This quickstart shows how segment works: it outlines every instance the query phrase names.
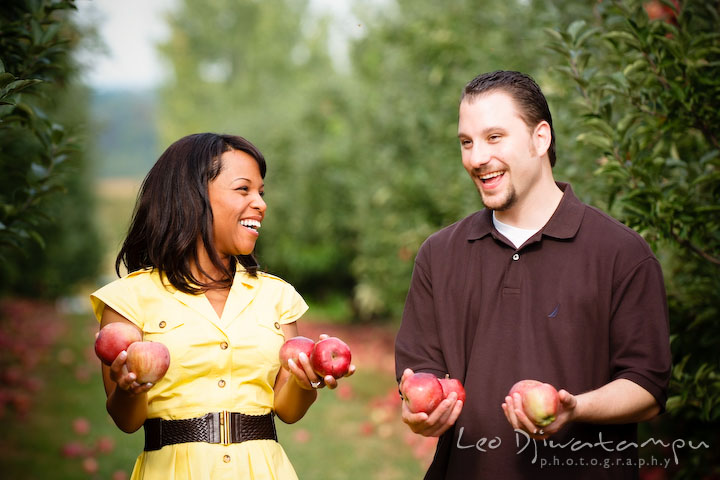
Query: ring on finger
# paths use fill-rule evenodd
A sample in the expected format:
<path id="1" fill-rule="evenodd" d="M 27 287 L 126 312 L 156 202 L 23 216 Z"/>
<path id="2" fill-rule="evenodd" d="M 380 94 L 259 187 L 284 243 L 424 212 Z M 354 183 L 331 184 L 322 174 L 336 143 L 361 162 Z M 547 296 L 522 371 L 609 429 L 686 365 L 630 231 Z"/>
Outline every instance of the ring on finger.
<path id="1" fill-rule="evenodd" d="M 313 389 L 318 389 L 320 386 L 322 382 L 319 379 L 317 382 L 313 382 L 311 381 L 310 383 Z"/>

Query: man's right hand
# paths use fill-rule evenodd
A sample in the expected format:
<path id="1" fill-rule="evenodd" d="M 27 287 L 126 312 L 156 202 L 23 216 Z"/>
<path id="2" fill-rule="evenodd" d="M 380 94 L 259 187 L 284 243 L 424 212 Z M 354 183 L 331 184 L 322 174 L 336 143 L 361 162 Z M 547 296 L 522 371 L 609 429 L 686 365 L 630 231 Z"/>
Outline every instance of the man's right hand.
<path id="1" fill-rule="evenodd" d="M 452 392 L 429 414 L 423 412 L 413 413 L 408 408 L 407 402 L 402 401 L 402 419 L 407 424 L 413 432 L 428 437 L 438 437 L 454 425 L 462 410 L 463 406 L 463 402 L 457 399 L 457 394 Z M 405 379 L 414 373 L 411 369 L 405 369 L 400 382 L 400 390 L 402 393 L 402 386 Z"/>

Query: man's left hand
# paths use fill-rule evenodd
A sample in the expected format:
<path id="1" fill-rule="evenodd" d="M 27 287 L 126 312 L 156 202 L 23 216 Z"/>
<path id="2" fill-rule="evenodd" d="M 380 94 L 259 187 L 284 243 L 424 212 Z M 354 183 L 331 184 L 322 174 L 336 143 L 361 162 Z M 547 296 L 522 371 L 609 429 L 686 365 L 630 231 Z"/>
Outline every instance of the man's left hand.
<path id="1" fill-rule="evenodd" d="M 577 398 L 565 390 L 558 391 L 560 406 L 559 404 L 558 413 L 554 421 L 545 427 L 539 427 L 529 420 L 523 409 L 521 396 L 517 392 L 512 396 L 506 396 L 502 408 L 508 421 L 513 428 L 525 431 L 531 438 L 541 440 L 549 437 L 561 429 L 573 419 L 577 402 Z"/>

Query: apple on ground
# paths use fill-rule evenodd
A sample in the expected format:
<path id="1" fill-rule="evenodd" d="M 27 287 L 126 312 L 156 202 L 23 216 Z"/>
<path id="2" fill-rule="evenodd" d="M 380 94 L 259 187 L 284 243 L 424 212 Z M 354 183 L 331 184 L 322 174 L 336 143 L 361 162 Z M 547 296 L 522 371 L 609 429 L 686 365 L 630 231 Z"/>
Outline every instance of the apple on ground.
<path id="1" fill-rule="evenodd" d="M 141 384 L 148 383 L 155 383 L 163 377 L 169 368 L 170 360 L 170 355 L 166 346 L 160 342 L 144 341 L 132 343 L 128 348 L 126 364 L 129 372 L 135 373 L 137 382 Z"/>
<path id="2" fill-rule="evenodd" d="M 559 395 L 556 389 L 552 385 L 535 380 L 521 380 L 513 385 L 509 393 L 511 397 L 516 393 L 520 394 L 522 400 L 523 410 L 528 418 L 537 426 L 544 427 L 548 425 L 554 421 L 557 415 L 559 407 Z"/>
<path id="3" fill-rule="evenodd" d="M 319 375 L 323 377 L 331 375 L 335 378 L 339 378 L 348 373 L 351 362 L 351 352 L 349 346 L 337 337 L 328 337 L 321 340 L 316 343 L 310 357 L 310 362 L 314 371 Z"/>
<path id="4" fill-rule="evenodd" d="M 308 358 L 310 358 L 315 344 L 315 342 L 309 338 L 302 336 L 296 336 L 287 340 L 282 346 L 279 351 L 279 356 L 282 367 L 289 370 L 288 360 L 292 359 L 296 365 L 299 365 L 299 353 L 305 353 Z"/>
<path id="5" fill-rule="evenodd" d="M 94 347 L 96 354 L 104 364 L 109 365 L 113 362 L 120 352 L 128 349 L 131 344 L 142 340 L 142 334 L 138 328 L 128 323 L 120 322 L 112 322 L 101 328 L 96 338 Z"/>
<path id="6" fill-rule="evenodd" d="M 417 413 L 422 412 L 430 414 L 444 398 L 443 388 L 438 378 L 433 374 L 422 372 L 411 374 L 401 383 L 401 392 L 404 400 L 412 413 Z"/>
<path id="7" fill-rule="evenodd" d="M 457 392 L 457 399 L 464 403 L 466 398 L 466 393 L 464 387 L 460 381 L 460 380 L 454 378 L 450 378 L 448 373 L 446 376 L 447 377 L 439 379 L 443 392 L 443 398 L 447 398 L 451 392 Z"/>

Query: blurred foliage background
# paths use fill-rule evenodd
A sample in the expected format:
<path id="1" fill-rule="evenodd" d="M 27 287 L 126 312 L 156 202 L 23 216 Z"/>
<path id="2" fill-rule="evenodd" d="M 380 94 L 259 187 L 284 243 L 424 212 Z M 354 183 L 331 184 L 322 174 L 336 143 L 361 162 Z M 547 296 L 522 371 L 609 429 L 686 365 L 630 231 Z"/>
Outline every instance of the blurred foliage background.
<path id="1" fill-rule="evenodd" d="M 73 23 L 74 1 L 6 0 L 0 9 L 0 293 L 5 297 L 60 298 L 108 279 L 103 266 L 114 256 L 128 219 L 105 207 L 95 209 L 94 179 L 129 178 L 137 184 L 166 145 L 191 132 L 214 131 L 244 135 L 259 147 L 268 159 L 267 198 L 269 208 L 257 250 L 263 268 L 290 281 L 318 310 L 341 322 L 398 324 L 417 248 L 428 235 L 483 206 L 461 166 L 456 137 L 458 100 L 463 85 L 481 72 L 507 68 L 531 74 L 545 90 L 554 117 L 558 156 L 555 178 L 570 182 L 582 200 L 602 208 L 641 233 L 652 246 L 664 267 L 670 312 L 674 366 L 669 413 L 644 426 L 646 437 L 706 441 L 712 448 L 688 451 L 685 461 L 664 473 L 679 478 L 709 478 L 720 473 L 718 420 L 720 416 L 720 203 L 720 0 L 455 0 L 441 4 L 428 0 L 351 0 L 352 15 L 324 10 L 311 0 L 179 0 L 168 16 L 170 35 L 159 48 L 171 74 L 157 90 L 137 92 L 94 92 L 79 83 L 72 53 L 81 39 L 93 38 L 93 30 Z M 100 197 L 114 199 L 112 189 L 101 183 Z"/>

